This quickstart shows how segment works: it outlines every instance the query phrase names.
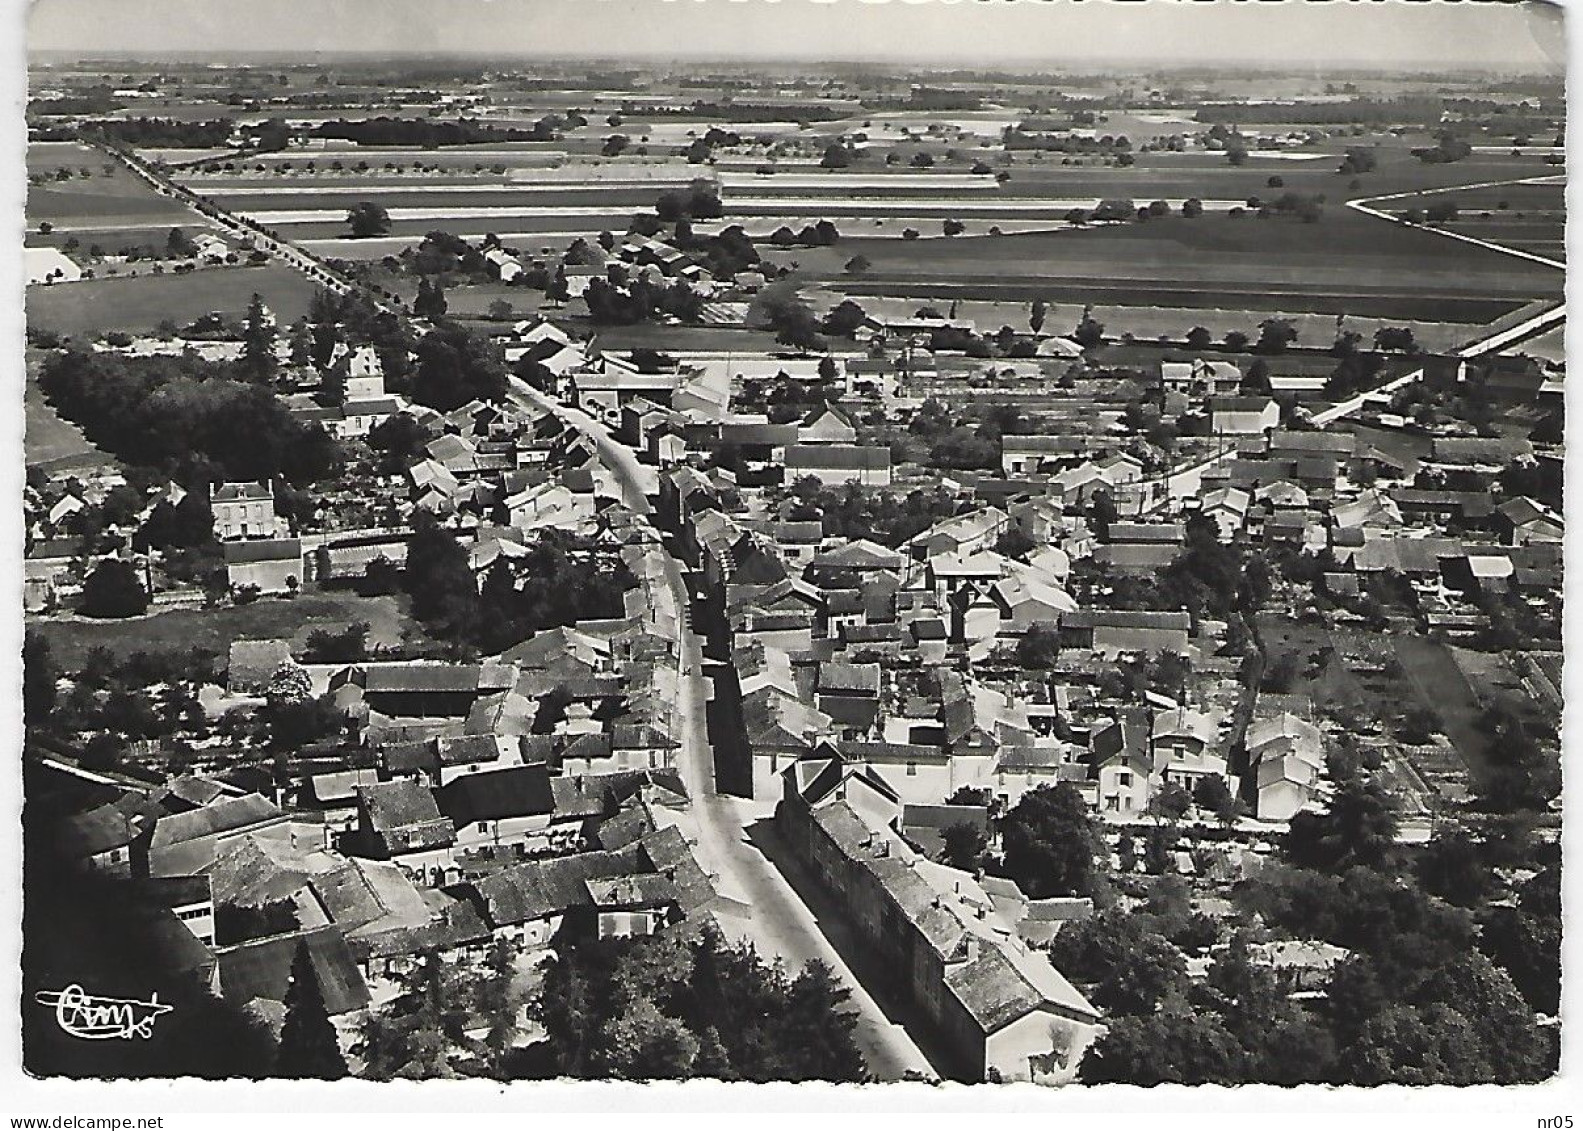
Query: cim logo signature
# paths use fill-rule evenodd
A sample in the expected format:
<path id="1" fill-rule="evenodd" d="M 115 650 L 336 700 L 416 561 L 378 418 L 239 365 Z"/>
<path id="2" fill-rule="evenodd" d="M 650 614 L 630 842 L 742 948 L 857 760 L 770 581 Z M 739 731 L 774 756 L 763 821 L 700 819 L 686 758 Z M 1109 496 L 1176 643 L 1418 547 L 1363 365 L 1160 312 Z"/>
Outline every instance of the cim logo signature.
<path id="1" fill-rule="evenodd" d="M 94 996 L 87 993 L 81 986 L 73 984 L 60 991 L 47 990 L 38 992 L 34 997 L 37 1003 L 53 1010 L 60 1028 L 69 1035 L 91 1040 L 150 1038 L 155 1021 L 161 1016 L 173 1011 L 173 1007 L 159 1002 L 156 993 L 148 1001 Z"/>

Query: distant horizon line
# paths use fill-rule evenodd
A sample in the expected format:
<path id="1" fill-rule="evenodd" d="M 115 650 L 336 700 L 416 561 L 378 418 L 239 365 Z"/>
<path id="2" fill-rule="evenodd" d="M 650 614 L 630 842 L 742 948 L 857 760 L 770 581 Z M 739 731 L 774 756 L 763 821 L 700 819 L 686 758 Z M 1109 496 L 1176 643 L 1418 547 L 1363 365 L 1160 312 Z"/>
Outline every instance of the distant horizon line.
<path id="1" fill-rule="evenodd" d="M 29 65 L 37 61 L 84 63 L 106 61 L 156 64 L 176 62 L 309 64 L 347 59 L 362 62 L 426 60 L 441 62 L 496 63 L 534 62 L 627 65 L 729 65 L 745 67 L 783 65 L 827 69 L 858 66 L 937 71 L 980 71 L 1024 74 L 1114 72 L 1119 69 L 1194 72 L 1232 67 L 1250 74 L 1290 74 L 1311 68 L 1340 74 L 1422 76 L 1456 73 L 1480 76 L 1499 75 L 1563 79 L 1564 73 L 1514 62 L 1499 64 L 1447 60 L 1415 62 L 1410 71 L 1392 63 L 1320 58 L 1304 63 L 1252 62 L 1235 58 L 1203 58 L 1191 61 L 1133 56 L 1097 56 L 1081 61 L 1067 59 L 1046 63 L 1031 57 L 967 59 L 901 59 L 878 56 L 822 57 L 780 56 L 747 56 L 721 53 L 604 55 L 544 52 L 358 50 L 354 48 L 301 50 L 282 49 L 176 50 L 162 52 L 28 48 Z"/>

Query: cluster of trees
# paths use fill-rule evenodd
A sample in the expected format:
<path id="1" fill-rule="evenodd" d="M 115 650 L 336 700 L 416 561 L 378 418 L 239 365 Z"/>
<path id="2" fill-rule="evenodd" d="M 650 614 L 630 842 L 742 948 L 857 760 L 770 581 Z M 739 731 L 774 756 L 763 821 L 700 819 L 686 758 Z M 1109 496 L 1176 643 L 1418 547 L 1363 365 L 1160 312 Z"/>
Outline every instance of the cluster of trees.
<path id="1" fill-rule="evenodd" d="M 420 340 L 417 347 L 417 368 L 412 377 L 410 392 L 414 401 L 444 412 L 475 400 L 498 401 L 504 398 L 508 387 L 507 371 L 499 348 L 486 336 L 454 323 L 441 322 Z"/>
<path id="2" fill-rule="evenodd" d="M 583 296 L 588 306 L 590 321 L 596 325 L 629 325 L 668 316 L 689 324 L 697 324 L 702 318 L 703 297 L 682 280 L 675 280 L 667 285 L 636 278 L 619 285 L 606 279 L 591 279 Z"/>
<path id="3" fill-rule="evenodd" d="M 1209 131 L 1212 137 L 1216 129 L 1226 131 L 1226 123 L 1260 123 L 1273 121 L 1309 125 L 1373 125 L 1406 124 L 1426 125 L 1440 122 L 1445 103 L 1439 96 L 1404 95 L 1391 98 L 1350 98 L 1343 102 L 1311 101 L 1304 100 L 1265 104 L 1216 103 L 1199 108 L 1195 113 L 1196 120 L 1215 122 Z"/>
<path id="4" fill-rule="evenodd" d="M 1186 521 L 1183 551 L 1159 575 L 1158 586 L 1159 608 L 1187 608 L 1196 618 L 1206 613 L 1221 619 L 1232 617 L 1240 610 L 1256 610 L 1269 593 L 1268 568 L 1258 555 L 1245 555 L 1237 549 L 1220 541 L 1218 523 L 1203 514 L 1193 514 Z"/>
<path id="5" fill-rule="evenodd" d="M 708 237 L 698 237 L 691 234 L 690 226 L 683 222 L 677 224 L 674 240 L 676 247 L 702 258 L 703 264 L 716 279 L 728 279 L 743 271 L 761 267 L 761 258 L 752 240 L 740 225 L 731 225 L 716 235 Z"/>
<path id="6" fill-rule="evenodd" d="M 799 296 L 795 286 L 784 281 L 766 287 L 756 297 L 749 314 L 749 322 L 773 329 L 780 344 L 804 350 L 823 350 L 824 344 L 819 333 L 821 326 L 820 320 Z"/>
<path id="7" fill-rule="evenodd" d="M 310 131 L 314 136 L 351 141 L 360 146 L 427 148 L 488 143 L 554 140 L 559 130 L 568 126 L 567 118 L 548 114 L 537 121 L 531 129 L 495 126 L 467 120 L 440 121 L 431 119 L 406 119 L 386 117 L 352 120 L 340 119 L 321 123 Z"/>
<path id="8" fill-rule="evenodd" d="M 1309 194 L 1287 191 L 1270 200 L 1254 197 L 1248 199 L 1247 208 L 1255 212 L 1260 217 L 1273 216 L 1295 216 L 1308 223 L 1316 222 L 1321 218 L 1326 198 L 1324 194 Z"/>
<path id="9" fill-rule="evenodd" d="M 338 631 L 315 629 L 309 633 L 303 648 L 303 662 L 313 664 L 348 664 L 359 663 L 368 657 L 367 637 L 371 628 L 367 621 L 359 621 L 348 625 Z"/>
<path id="10" fill-rule="evenodd" d="M 1471 155 L 1473 149 L 1469 143 L 1450 130 L 1439 132 L 1435 146 L 1414 148 L 1410 153 L 1426 164 L 1452 163 L 1463 159 Z"/>
<path id="11" fill-rule="evenodd" d="M 357 204 L 347 211 L 346 221 L 352 237 L 357 239 L 372 238 L 389 234 L 391 223 L 389 213 L 384 207 L 372 202 L 363 201 Z"/>
<path id="12" fill-rule="evenodd" d="M 435 276 L 440 282 L 454 275 L 463 275 L 471 282 L 485 282 L 494 279 L 494 273 L 484 256 L 484 252 L 499 245 L 498 237 L 487 235 L 478 247 L 463 238 L 443 230 L 434 230 L 427 233 L 417 246 L 403 250 L 396 260 L 407 271 L 420 276 Z"/>
<path id="13" fill-rule="evenodd" d="M 465 547 L 429 515 L 415 516 L 413 536 L 409 540 L 403 586 L 412 598 L 412 614 L 435 638 L 464 653 L 497 654 L 543 629 L 573 624 L 580 620 L 618 618 L 623 612 L 623 594 L 637 583 L 630 571 L 565 531 L 547 530 L 521 559 L 496 561 L 478 586 Z"/>
<path id="14" fill-rule="evenodd" d="M 1387 800 L 1364 781 L 1358 766 L 1341 759 L 1339 803 L 1301 829 L 1295 821 L 1283 857 L 1232 891 L 1239 917 L 1225 940 L 1220 925 L 1192 912 L 1180 880 L 1153 881 L 1140 905 L 1130 912 L 1114 906 L 1057 934 L 1050 945 L 1052 960 L 1108 1012 L 1110 1030 L 1090 1051 L 1079 1071 L 1084 1082 L 1419 1084 L 1511 1083 L 1538 1080 L 1555 1070 L 1554 1033 L 1537 1026 L 1535 1012 L 1553 1012 L 1559 997 L 1558 853 L 1491 831 L 1484 839 L 1453 833 L 1417 850 L 1398 845 Z M 1254 958 L 1253 944 L 1263 937 L 1319 940 L 1349 952 L 1325 980 L 1323 996 L 1295 1001 L 1274 971 Z M 1511 905 L 1488 907 L 1500 867 L 1530 868 L 1545 865 L 1517 887 Z M 1187 956 L 1208 953 L 1212 958 L 1206 978 L 1188 977 Z M 1464 908 L 1474 903 L 1487 908 L 1477 916 Z"/>
<path id="15" fill-rule="evenodd" d="M 1068 133 L 1048 133 L 1031 131 L 1021 126 L 1008 126 L 1002 133 L 1002 144 L 1007 151 L 1028 150 L 1083 155 L 1129 155 L 1133 145 L 1126 136 L 1101 135 L 1097 137 Z"/>
<path id="16" fill-rule="evenodd" d="M 230 119 L 191 121 L 152 117 L 98 120 L 84 130 L 87 134 L 134 148 L 159 147 L 208 149 L 226 147 L 234 124 Z"/>
<path id="17" fill-rule="evenodd" d="M 692 181 L 686 190 L 670 190 L 663 193 L 656 199 L 655 212 L 662 223 L 673 223 L 683 219 L 716 219 L 724 214 L 716 185 L 708 179 L 699 178 Z"/>
<path id="18" fill-rule="evenodd" d="M 915 412 L 908 426 L 907 451 L 900 453 L 909 457 L 916 455 L 910 448 L 922 443 L 924 450 L 919 461 L 929 466 L 959 470 L 1000 468 L 1001 460 L 1001 440 L 1004 435 L 1026 431 L 1030 424 L 1019 410 L 1009 405 L 993 406 L 982 411 L 976 419 L 958 418 L 937 398 L 928 398 Z"/>
<path id="19" fill-rule="evenodd" d="M 196 738 L 208 733 L 206 717 L 196 695 L 201 686 L 218 680 L 218 654 L 202 647 L 134 652 L 122 658 L 102 647 L 89 651 L 63 691 L 60 685 L 64 673 L 46 637 L 35 629 L 25 634 L 23 652 L 23 715 L 29 733 L 69 736 L 93 734 L 78 755 L 87 763 L 106 769 L 118 763 L 129 741 L 184 735 Z"/>
<path id="20" fill-rule="evenodd" d="M 1487 765 L 1478 785 L 1479 796 L 1486 807 L 1499 812 L 1543 811 L 1560 792 L 1559 759 L 1555 752 L 1542 747 L 1510 699 L 1501 699 L 1482 712 L 1478 721 L 1479 730 L 1486 736 Z"/>
<path id="21" fill-rule="evenodd" d="M 833 246 L 839 239 L 839 232 L 833 223 L 828 220 L 821 220 L 814 224 L 806 225 L 800 231 L 794 231 L 790 226 L 782 226 L 771 234 L 770 241 L 777 247 L 788 247 L 797 246 L 812 247 Z"/>
<path id="22" fill-rule="evenodd" d="M 398 1079 L 514 1078 L 522 1074 L 513 1048 L 522 1001 L 515 979 L 514 949 L 503 940 L 492 947 L 480 971 L 446 961 L 433 951 L 422 954 L 398 980 L 398 991 L 390 1001 L 366 1015 L 352 1051 L 362 1062 L 361 1076 L 380 1081 Z M 322 1052 L 308 1061 L 323 1068 L 322 1074 L 333 1079 L 335 1064 Z M 482 1034 L 475 1035 L 480 1018 L 489 1021 Z M 282 1058 L 286 1046 L 282 1033 Z"/>
<path id="23" fill-rule="evenodd" d="M 865 539 L 894 548 L 956 511 L 958 501 L 947 490 L 919 488 L 907 493 L 867 489 L 853 482 L 837 487 L 823 485 L 814 477 L 804 477 L 791 484 L 785 518 L 794 521 L 821 521 L 826 536 L 848 540 Z"/>
<path id="24" fill-rule="evenodd" d="M 529 1009 L 547 1032 L 542 1075 L 583 1078 L 768 1080 L 861 1082 L 868 1074 L 853 1037 L 855 1018 L 843 1007 L 848 995 L 824 964 L 812 961 L 794 978 L 759 958 L 750 946 L 729 944 L 710 927 L 690 937 L 673 931 L 650 937 L 588 941 L 565 946 L 545 965 L 542 985 Z"/>
<path id="25" fill-rule="evenodd" d="M 247 359 L 235 364 L 184 357 L 137 358 L 72 349 L 51 355 L 40 368 L 39 386 L 60 415 L 80 426 L 90 441 L 126 462 L 152 468 L 188 484 L 214 480 L 263 480 L 281 477 L 300 485 L 331 477 L 339 471 L 340 457 L 336 442 L 318 426 L 297 421 L 269 389 L 247 378 Z"/>

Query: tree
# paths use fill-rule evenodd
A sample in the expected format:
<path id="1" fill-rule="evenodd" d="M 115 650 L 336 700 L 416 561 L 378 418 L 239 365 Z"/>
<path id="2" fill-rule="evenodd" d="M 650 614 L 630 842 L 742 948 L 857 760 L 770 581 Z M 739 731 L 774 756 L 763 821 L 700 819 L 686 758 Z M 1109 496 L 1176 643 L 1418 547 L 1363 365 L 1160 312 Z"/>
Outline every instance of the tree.
<path id="1" fill-rule="evenodd" d="M 1024 531 L 1019 527 L 1010 527 L 996 539 L 995 552 L 1023 561 L 1037 547 L 1037 543 Z"/>
<path id="2" fill-rule="evenodd" d="M 1187 964 L 1184 954 L 1166 939 L 1156 934 L 1144 934 L 1137 943 L 1122 950 L 1106 975 L 1094 988 L 1092 1000 L 1113 1015 L 1153 1014 L 1165 1000 L 1185 994 L 1188 983 Z"/>
<path id="3" fill-rule="evenodd" d="M 977 825 L 963 821 L 946 826 L 942 831 L 942 860 L 950 866 L 975 873 L 981 868 L 984 856 L 988 848 L 988 839 L 983 829 Z"/>
<path id="4" fill-rule="evenodd" d="M 1165 875 L 1176 871 L 1174 854 L 1177 835 L 1174 830 L 1166 826 L 1157 825 L 1147 829 L 1144 835 L 1144 850 L 1143 859 L 1145 871 L 1152 875 Z"/>
<path id="5" fill-rule="evenodd" d="M 1326 814 L 1300 813 L 1292 818 L 1284 846 L 1285 857 L 1298 866 L 1322 870 L 1333 870 L 1357 864 L 1373 867 L 1383 863 L 1394 851 L 1397 822 L 1393 801 L 1383 788 L 1371 780 L 1356 778 L 1344 782 L 1336 789 Z"/>
<path id="6" fill-rule="evenodd" d="M 1166 786 L 1155 793 L 1149 804 L 1149 811 L 1172 822 L 1180 820 L 1192 806 L 1192 797 L 1185 788 L 1173 783 Z"/>
<path id="7" fill-rule="evenodd" d="M 1104 325 L 1086 314 L 1077 327 L 1072 336 L 1077 343 L 1086 349 L 1092 349 L 1104 343 Z"/>
<path id="8" fill-rule="evenodd" d="M 1060 651 L 1058 631 L 1040 624 L 1032 624 L 1017 642 L 1015 655 L 1018 665 L 1026 670 L 1046 670 L 1054 667 Z"/>
<path id="9" fill-rule="evenodd" d="M 1029 323 L 1031 331 L 1035 334 L 1040 333 L 1043 327 L 1047 311 L 1047 304 L 1041 299 L 1035 299 L 1030 303 L 1029 314 Z"/>
<path id="10" fill-rule="evenodd" d="M 1268 362 L 1261 358 L 1256 358 L 1239 382 L 1239 392 L 1245 395 L 1268 396 L 1272 393 Z"/>
<path id="11" fill-rule="evenodd" d="M 852 337 L 858 329 L 866 323 L 867 315 L 863 308 L 854 301 L 848 299 L 842 301 L 827 314 L 821 327 L 825 333 L 842 337 Z"/>
<path id="12" fill-rule="evenodd" d="M 425 512 L 419 512 L 413 519 L 413 534 L 409 540 L 403 584 L 412 598 L 412 615 L 442 639 L 460 642 L 471 640 L 478 630 L 479 620 L 478 592 L 467 552 L 452 534 Z"/>
<path id="13" fill-rule="evenodd" d="M 851 258 L 845 265 L 844 269 L 847 274 L 860 275 L 867 273 L 872 267 L 872 263 L 867 257 L 860 254 Z"/>
<path id="14" fill-rule="evenodd" d="M 85 579 L 77 610 L 84 616 L 103 619 L 122 618 L 142 615 L 148 609 L 149 597 L 131 563 L 113 558 L 106 558 Z"/>
<path id="15" fill-rule="evenodd" d="M 56 702 L 56 686 L 60 673 L 52 654 L 48 638 L 41 632 L 31 629 L 25 633 L 22 656 L 23 664 L 23 700 L 25 724 L 30 727 L 46 727 Z"/>
<path id="16" fill-rule="evenodd" d="M 1181 214 L 1184 218 L 1193 219 L 1203 214 L 1203 206 L 1202 202 L 1199 198 L 1193 197 L 1185 200 L 1181 208 Z"/>
<path id="17" fill-rule="evenodd" d="M 306 368 L 314 365 L 314 341 L 311 327 L 306 318 L 299 318 L 291 327 L 289 338 L 289 358 L 291 365 L 301 368 Z"/>
<path id="18" fill-rule="evenodd" d="M 166 248 L 167 254 L 173 258 L 189 258 L 196 254 L 196 247 L 194 243 L 180 227 L 174 227 L 167 233 Z"/>
<path id="19" fill-rule="evenodd" d="M 264 382 L 273 378 L 278 367 L 274 350 L 277 333 L 274 324 L 260 294 L 254 292 L 247 310 L 244 328 L 241 368 L 247 379 L 256 382 Z"/>
<path id="20" fill-rule="evenodd" d="M 1105 1036 L 1092 1046 L 1079 1067 L 1079 1080 L 1084 1083 L 1122 1083 L 1146 1087 L 1162 1083 L 1205 1084 L 1240 1079 L 1245 1055 L 1237 1041 L 1218 1019 L 1197 1013 L 1184 1004 L 1176 1004 L 1149 1016 L 1123 1016 L 1109 1026 Z"/>
<path id="21" fill-rule="evenodd" d="M 1298 338 L 1297 330 L 1289 320 L 1277 318 L 1271 318 L 1259 323 L 1260 336 L 1254 350 L 1261 353 L 1274 354 L 1283 353 Z"/>
<path id="22" fill-rule="evenodd" d="M 347 1067 L 339 1046 L 337 1034 L 327 1012 L 321 988 L 306 941 L 298 941 L 284 999 L 285 1013 L 276 1060 L 276 1075 L 294 1079 L 338 1079 L 347 1075 Z"/>
<path id="23" fill-rule="evenodd" d="M 839 169 L 848 167 L 851 162 L 851 153 L 843 142 L 836 140 L 827 146 L 820 162 L 821 167 L 829 169 Z"/>
<path id="24" fill-rule="evenodd" d="M 385 235 L 390 231 L 391 221 L 387 210 L 378 204 L 366 201 L 359 203 L 349 210 L 346 221 L 349 226 L 352 238 L 370 238 Z"/>
<path id="25" fill-rule="evenodd" d="M 1056 895 L 1089 895 L 1096 888 L 1103 848 L 1092 817 L 1080 794 L 1069 782 L 1053 786 L 1041 786 L 1026 793 L 1002 821 L 1002 837 L 1006 872 L 1030 898 L 1045 898 Z"/>
<path id="26" fill-rule="evenodd" d="M 1086 516 L 1089 527 L 1101 541 L 1108 539 L 1110 525 L 1119 519 L 1119 510 L 1108 491 L 1098 490 L 1091 496 L 1088 511 Z"/>
<path id="27" fill-rule="evenodd" d="M 1193 791 L 1193 802 L 1200 808 L 1214 813 L 1218 819 L 1228 823 L 1235 819 L 1237 811 L 1237 802 L 1223 778 L 1216 774 L 1208 774 L 1200 778 Z"/>
<path id="28" fill-rule="evenodd" d="M 1191 348 L 1197 350 L 1208 350 L 1214 341 L 1209 330 L 1201 326 L 1197 326 L 1188 331 L 1186 338 L 1186 344 Z"/>
<path id="29" fill-rule="evenodd" d="M 511 319 L 514 309 L 512 303 L 503 299 L 496 299 L 489 304 L 488 315 L 491 320 L 498 321 L 505 321 Z"/>
<path id="30" fill-rule="evenodd" d="M 1223 337 L 1223 346 L 1229 352 L 1237 353 L 1245 351 L 1248 347 L 1250 340 L 1247 334 L 1240 331 L 1230 331 Z"/>
<path id="31" fill-rule="evenodd" d="M 295 703 L 305 700 L 311 691 L 311 679 L 305 669 L 294 663 L 289 661 L 280 665 L 271 675 L 265 691 L 266 700 L 273 704 Z"/>
<path id="32" fill-rule="evenodd" d="M 418 289 L 412 304 L 413 315 L 433 321 L 443 318 L 447 312 L 448 306 L 441 283 L 437 279 L 432 282 L 425 277 L 420 279 Z"/>
<path id="33" fill-rule="evenodd" d="M 1493 871 L 1480 844 L 1471 838 L 1465 830 L 1457 829 L 1433 839 L 1423 850 L 1418 860 L 1417 875 L 1424 889 L 1458 906 L 1477 908 L 1485 903 L 1494 884 Z"/>

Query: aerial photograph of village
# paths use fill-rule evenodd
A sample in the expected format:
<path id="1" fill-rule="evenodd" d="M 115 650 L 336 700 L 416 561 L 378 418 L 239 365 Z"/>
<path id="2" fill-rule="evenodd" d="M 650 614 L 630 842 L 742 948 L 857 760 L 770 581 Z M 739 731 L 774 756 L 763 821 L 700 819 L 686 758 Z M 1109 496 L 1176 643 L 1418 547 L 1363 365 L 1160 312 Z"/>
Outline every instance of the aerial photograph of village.
<path id="1" fill-rule="evenodd" d="M 1258 31 L 1229 5 L 672 5 L 653 0 L 464 0 L 409 6 L 366 36 L 350 12 L 377 0 L 190 6 L 171 0 L 40 0 L 27 72 L 24 397 L 21 1052 L 32 1076 L 1045 1084 L 1529 1084 L 1552 1078 L 1560 1061 L 1565 99 L 1559 24 L 1515 5 L 1275 5 Z M 1273 26 L 1313 60 L 1271 56 Z"/>

